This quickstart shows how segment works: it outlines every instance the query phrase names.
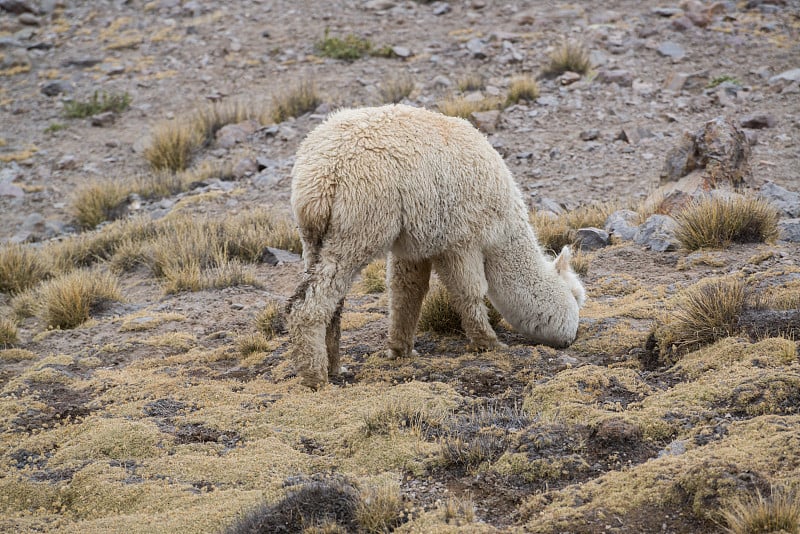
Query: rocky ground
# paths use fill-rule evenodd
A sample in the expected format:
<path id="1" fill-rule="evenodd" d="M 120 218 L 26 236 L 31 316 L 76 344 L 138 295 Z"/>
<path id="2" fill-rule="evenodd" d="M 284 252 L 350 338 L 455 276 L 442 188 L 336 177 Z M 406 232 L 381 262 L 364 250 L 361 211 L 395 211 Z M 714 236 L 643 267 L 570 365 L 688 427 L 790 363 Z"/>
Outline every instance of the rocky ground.
<path id="1" fill-rule="evenodd" d="M 387 325 L 386 296 L 355 289 L 346 302 L 342 350 L 348 374 L 318 394 L 303 390 L 286 358 L 287 340 L 280 335 L 263 351 L 244 354 L 238 341 L 255 330 L 253 319 L 269 300 L 289 297 L 302 272 L 296 257 L 252 267 L 260 285 L 168 294 L 145 267 L 119 275 L 123 299 L 74 330 L 49 330 L 35 317 L 19 321 L 19 341 L 0 358 L 0 463 L 0 531 L 205 532 L 221 530 L 260 502 L 279 507 L 289 492 L 339 473 L 363 491 L 390 486 L 403 496 L 395 527 L 405 531 L 720 532 L 725 524 L 717 513 L 735 498 L 800 480 L 800 369 L 795 341 L 782 337 L 727 338 L 674 362 L 650 362 L 646 340 L 672 307 L 672 297 L 698 280 L 739 273 L 758 291 L 798 292 L 797 198 L 800 119 L 800 3 L 795 1 L 701 2 L 406 2 L 390 0 L 304 2 L 247 0 L 241 2 L 0 0 L 0 239 L 36 248 L 50 241 L 77 239 L 74 192 L 90 181 L 120 181 L 151 173 L 143 153 L 157 124 L 177 120 L 212 102 L 238 101 L 260 109 L 298 82 L 313 80 L 324 100 L 315 111 L 230 139 L 219 139 L 194 155 L 193 165 L 219 161 L 235 168 L 233 179 L 208 179 L 177 195 L 129 203 L 126 211 L 160 220 L 173 212 L 226 219 L 260 206 L 288 216 L 289 176 L 297 143 L 335 107 L 382 104 L 381 91 L 393 78 L 410 77 L 415 87 L 405 102 L 433 109 L 476 72 L 485 80 L 481 95 L 503 97 L 514 75 L 540 75 L 565 39 L 586 43 L 593 67 L 588 75 L 539 78 L 541 94 L 535 102 L 520 102 L 477 122 L 516 176 L 532 209 L 559 211 L 594 202 L 632 208 L 658 188 L 669 150 L 718 116 L 743 130 L 749 146 L 747 188 L 780 206 L 784 233 L 774 244 L 738 244 L 721 250 L 694 252 L 621 239 L 591 252 L 585 282 L 589 295 L 576 345 L 559 351 L 531 345 L 500 324 L 499 335 L 510 348 L 487 354 L 470 353 L 463 337 L 420 333 L 416 361 L 387 362 L 380 355 Z M 315 46 L 326 33 L 354 34 L 394 53 L 346 61 L 321 57 Z M 64 118 L 65 103 L 88 99 L 95 91 L 130 95 L 127 111 L 83 119 Z M 1 316 L 10 318 L 11 295 L 3 295 Z"/>

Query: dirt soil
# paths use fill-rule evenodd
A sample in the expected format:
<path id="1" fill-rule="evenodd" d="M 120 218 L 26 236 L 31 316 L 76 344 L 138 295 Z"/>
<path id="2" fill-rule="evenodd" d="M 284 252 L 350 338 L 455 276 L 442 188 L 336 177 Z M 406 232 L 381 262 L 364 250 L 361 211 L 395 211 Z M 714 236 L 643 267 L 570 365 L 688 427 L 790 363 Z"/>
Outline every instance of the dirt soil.
<path id="1" fill-rule="evenodd" d="M 392 362 L 381 357 L 388 319 L 385 294 L 367 294 L 355 287 L 345 304 L 342 362 L 348 371 L 318 394 L 303 389 L 287 356 L 288 338 L 278 335 L 262 353 L 242 354 L 237 341 L 255 331 L 254 318 L 270 299 L 286 300 L 302 276 L 301 262 L 254 266 L 260 285 L 168 294 L 145 267 L 119 275 L 124 302 L 112 304 L 76 330 L 48 330 L 37 317 L 19 320 L 18 352 L 0 358 L 0 532 L 214 532 L 261 503 L 274 504 L 309 477 L 338 472 L 363 489 L 392 482 L 403 500 L 392 528 L 413 532 L 723 532 L 720 510 L 739 497 L 800 481 L 800 365 L 794 340 L 729 338 L 670 367 L 642 365 L 648 334 L 664 320 L 670 297 L 701 279 L 739 273 L 758 289 L 797 288 L 799 245 L 781 241 L 771 244 L 739 244 L 717 251 L 661 253 L 624 241 L 592 253 L 584 281 L 589 297 L 576 344 L 562 351 L 532 345 L 501 323 L 497 334 L 509 348 L 489 353 L 470 353 L 466 338 L 422 332 L 417 337 L 418 360 Z M 769 180 L 790 190 L 800 190 L 800 88 L 772 77 L 800 66 L 800 1 L 698 2 L 585 2 L 332 0 L 327 2 L 245 0 L 240 2 L 5 0 L 0 3 L 0 241 L 23 241 L 35 248 L 50 239 L 74 239 L 73 193 L 86 182 L 121 180 L 150 172 L 143 154 L 155 125 L 182 117 L 214 101 L 236 100 L 263 108 L 298 81 L 313 80 L 324 101 L 315 112 L 262 128 L 231 147 L 213 143 L 194 155 L 193 163 L 257 161 L 233 181 L 211 180 L 175 197 L 143 202 L 130 211 L 159 218 L 174 209 L 222 220 L 261 206 L 288 217 L 292 158 L 302 138 L 337 107 L 381 104 L 381 87 L 398 76 L 409 76 L 416 85 L 405 103 L 435 109 L 470 74 L 484 77 L 483 95 L 504 95 L 514 75 L 540 75 L 565 38 L 584 42 L 594 69 L 576 81 L 540 78 L 541 97 L 503 109 L 487 137 L 506 160 L 533 210 L 551 198 L 568 209 L 592 202 L 634 206 L 657 187 L 665 156 L 682 135 L 721 115 L 739 122 L 759 114 L 773 118 L 768 127 L 749 129 L 753 190 Z M 130 94 L 132 106 L 102 124 L 64 117 L 64 102 L 89 98 L 95 91 Z M 356 35 L 395 49 L 395 57 L 365 57 L 351 62 L 320 57 L 315 45 L 327 32 L 332 36 Z M 707 88 L 720 77 L 737 81 L 734 90 Z M 695 75 L 678 91 L 668 88 L 680 72 Z M 11 317 L 11 295 L 0 295 L 1 315 Z M 58 80 L 65 92 L 48 96 L 43 89 Z M 370 430 L 369 420 L 390 420 L 389 429 Z"/>

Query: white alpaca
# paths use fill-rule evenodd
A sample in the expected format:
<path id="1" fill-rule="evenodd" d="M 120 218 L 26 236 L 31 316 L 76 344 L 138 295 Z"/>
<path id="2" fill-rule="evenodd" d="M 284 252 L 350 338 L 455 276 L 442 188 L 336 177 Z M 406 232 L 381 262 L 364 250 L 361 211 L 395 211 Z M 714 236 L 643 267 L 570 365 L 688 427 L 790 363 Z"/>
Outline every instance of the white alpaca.
<path id="1" fill-rule="evenodd" d="M 287 324 L 304 384 L 315 388 L 324 384 L 329 376 L 339 372 L 340 309 L 354 277 L 371 259 L 389 254 L 390 318 L 388 356 L 401 357 L 413 354 L 413 340 L 432 266 L 447 288 L 468 337 L 477 348 L 486 349 L 502 346 L 488 322 L 485 295 L 514 328 L 534 341 L 558 347 L 568 346 L 575 338 L 585 293 L 580 281 L 570 267 L 570 252 L 567 246 L 553 262 L 547 259 L 536 241 L 521 194 L 503 160 L 482 135 L 466 121 L 403 105 L 343 110 L 333 114 L 301 143 L 292 173 L 292 207 L 301 231 L 306 276 L 289 302 Z"/>

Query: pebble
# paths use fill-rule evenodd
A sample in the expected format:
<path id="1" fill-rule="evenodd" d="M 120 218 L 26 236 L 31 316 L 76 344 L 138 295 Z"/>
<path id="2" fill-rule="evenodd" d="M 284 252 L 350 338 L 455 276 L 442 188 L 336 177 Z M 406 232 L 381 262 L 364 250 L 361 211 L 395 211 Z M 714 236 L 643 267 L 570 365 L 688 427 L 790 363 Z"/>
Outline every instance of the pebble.
<path id="1" fill-rule="evenodd" d="M 664 90 L 677 93 L 683 90 L 691 91 L 696 90 L 702 90 L 708 83 L 709 79 L 707 71 L 701 71 L 690 73 L 674 71 L 667 76 L 663 86 Z"/>
<path id="2" fill-rule="evenodd" d="M 66 81 L 62 80 L 54 80 L 44 83 L 40 90 L 44 95 L 53 97 L 62 94 L 68 94 L 72 92 L 72 87 L 70 83 Z"/>
<path id="3" fill-rule="evenodd" d="M 647 219 L 638 229 L 634 237 L 634 242 L 640 245 L 644 245 L 651 250 L 659 252 L 664 252 L 679 249 L 679 244 L 674 236 L 674 231 L 676 224 L 675 220 L 670 216 L 658 214 L 654 214 Z"/>
<path id="4" fill-rule="evenodd" d="M 24 0 L 0 0 L 0 9 L 15 14 L 29 13 L 34 14 L 39 11 L 34 7 L 32 3 Z"/>
<path id="5" fill-rule="evenodd" d="M 581 140 L 586 141 L 596 140 L 599 137 L 600 133 L 598 129 L 591 129 L 582 131 L 579 135 Z"/>
<path id="6" fill-rule="evenodd" d="M 632 223 L 639 219 L 639 214 L 632 210 L 618 210 L 609 215 L 604 226 L 606 231 L 611 235 L 627 241 L 632 241 L 635 237 L 638 230 L 638 225 Z"/>
<path id="7" fill-rule="evenodd" d="M 486 46 L 482 40 L 478 38 L 473 38 L 466 42 L 466 47 L 473 57 L 480 59 L 483 59 L 487 57 L 485 50 Z"/>
<path id="8" fill-rule="evenodd" d="M 747 116 L 741 119 L 740 123 L 743 128 L 757 129 L 772 128 L 777 122 L 776 118 L 770 114 L 762 113 L 756 113 Z"/>
<path id="9" fill-rule="evenodd" d="M 40 18 L 30 13 L 22 13 L 18 18 L 18 20 L 21 24 L 31 26 L 40 26 L 41 22 Z"/>
<path id="10" fill-rule="evenodd" d="M 663 56 L 668 57 L 674 60 L 679 60 L 684 58 L 686 54 L 685 50 L 680 44 L 670 41 L 666 41 L 658 45 L 657 52 Z"/>
<path id="11" fill-rule="evenodd" d="M 771 77 L 768 82 L 771 86 L 783 82 L 800 82 L 800 68 L 796 68 L 794 69 L 788 70 Z"/>
<path id="12" fill-rule="evenodd" d="M 488 110 L 490 111 L 476 112 L 470 113 L 470 119 L 477 128 L 486 133 L 495 133 L 500 114 L 499 110 Z"/>
<path id="13" fill-rule="evenodd" d="M 597 81 L 604 83 L 615 83 L 621 87 L 630 87 L 633 83 L 633 76 L 630 71 L 623 69 L 603 69 L 598 72 Z"/>
<path id="14" fill-rule="evenodd" d="M 433 15 L 440 16 L 448 13 L 451 11 L 451 7 L 449 3 L 445 2 L 435 2 L 432 4 L 433 10 Z"/>
<path id="15" fill-rule="evenodd" d="M 17 185 L 12 183 L 4 182 L 0 182 L 0 197 L 22 198 L 25 194 L 23 189 Z"/>
<path id="16" fill-rule="evenodd" d="M 107 111 L 92 116 L 90 119 L 90 125 L 97 127 L 104 127 L 113 124 L 117 116 L 115 112 L 111 111 Z"/>
<path id="17" fill-rule="evenodd" d="M 793 218 L 789 219 L 784 219 L 778 222 L 778 227 L 781 240 L 794 243 L 800 243 L 800 218 Z"/>
<path id="18" fill-rule="evenodd" d="M 601 229 L 592 227 L 578 229 L 576 232 L 576 239 L 582 251 L 593 251 L 608 246 L 610 242 L 610 238 L 609 233 Z"/>
<path id="19" fill-rule="evenodd" d="M 776 208 L 788 217 L 795 218 L 800 217 L 800 194 L 796 192 L 788 190 L 770 181 L 766 181 L 761 187 L 759 193 L 760 197 L 768 201 Z"/>
<path id="20" fill-rule="evenodd" d="M 393 46 L 392 51 L 397 57 L 406 58 L 410 57 L 413 54 L 409 48 L 401 46 Z"/>

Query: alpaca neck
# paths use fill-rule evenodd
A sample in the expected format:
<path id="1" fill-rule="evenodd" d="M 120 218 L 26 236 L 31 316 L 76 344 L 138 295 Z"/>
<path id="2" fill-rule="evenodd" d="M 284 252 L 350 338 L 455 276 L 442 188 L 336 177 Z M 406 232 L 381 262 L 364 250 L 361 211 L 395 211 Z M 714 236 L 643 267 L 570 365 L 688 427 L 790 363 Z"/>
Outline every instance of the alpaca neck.
<path id="1" fill-rule="evenodd" d="M 488 295 L 491 302 L 511 325 L 522 334 L 536 342 L 558 347 L 567 346 L 574 340 L 578 324 L 578 305 L 570 290 L 558 275 L 554 266 L 545 256 L 536 241 L 533 231 L 527 224 L 507 233 L 508 237 L 486 254 L 485 269 L 489 290 Z"/>

